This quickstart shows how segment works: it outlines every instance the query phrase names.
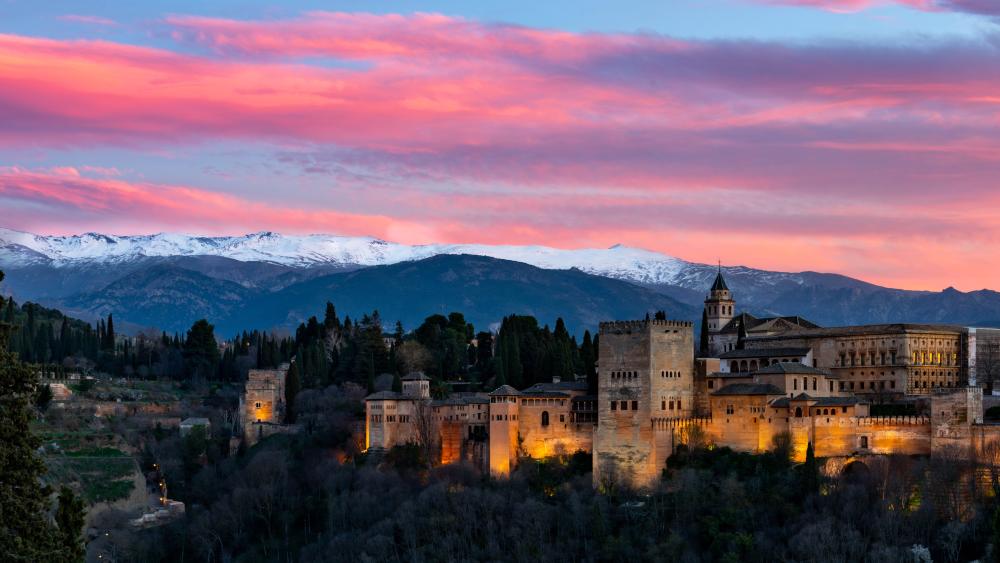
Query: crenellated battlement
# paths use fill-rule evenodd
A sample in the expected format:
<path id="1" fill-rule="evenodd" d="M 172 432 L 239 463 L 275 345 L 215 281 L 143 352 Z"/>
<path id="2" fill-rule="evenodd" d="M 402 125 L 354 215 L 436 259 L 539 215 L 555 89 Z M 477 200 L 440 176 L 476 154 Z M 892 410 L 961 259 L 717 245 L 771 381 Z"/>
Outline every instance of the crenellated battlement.
<path id="1" fill-rule="evenodd" d="M 682 428 L 686 428 L 690 426 L 696 426 L 707 427 L 711 425 L 712 421 L 711 417 L 666 418 L 665 418 L 655 417 L 651 419 L 651 426 L 653 430 L 660 431 L 672 430 Z"/>
<path id="2" fill-rule="evenodd" d="M 651 319 L 649 320 L 629 320 L 607 321 L 599 323 L 599 332 L 603 334 L 619 330 L 644 329 L 651 326 L 658 327 L 683 328 L 693 328 L 694 323 L 689 321 L 667 320 Z"/>

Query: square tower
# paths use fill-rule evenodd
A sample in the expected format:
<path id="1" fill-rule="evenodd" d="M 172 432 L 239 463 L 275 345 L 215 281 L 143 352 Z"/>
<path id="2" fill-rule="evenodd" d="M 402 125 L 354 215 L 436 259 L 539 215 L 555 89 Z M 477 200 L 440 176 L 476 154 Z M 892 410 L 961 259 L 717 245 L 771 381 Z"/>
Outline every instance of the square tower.
<path id="1" fill-rule="evenodd" d="M 653 483 L 660 474 L 669 451 L 658 451 L 654 435 L 654 419 L 691 418 L 695 408 L 693 323 L 663 320 L 605 322 L 600 325 L 598 380 L 598 423 L 594 437 L 594 479 L 597 487 L 604 487 L 611 481 L 645 487 Z"/>

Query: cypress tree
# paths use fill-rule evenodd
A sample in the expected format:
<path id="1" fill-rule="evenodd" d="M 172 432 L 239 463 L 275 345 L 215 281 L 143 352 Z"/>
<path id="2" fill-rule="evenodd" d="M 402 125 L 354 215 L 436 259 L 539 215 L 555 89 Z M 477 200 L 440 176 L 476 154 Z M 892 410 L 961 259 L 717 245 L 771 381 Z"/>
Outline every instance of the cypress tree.
<path id="1" fill-rule="evenodd" d="M 297 363 L 293 362 L 290 366 L 286 377 L 285 390 L 285 422 L 290 424 L 295 422 L 296 417 L 295 406 L 295 399 L 300 390 L 301 386 L 299 374 L 299 369 Z"/>
<path id="2" fill-rule="evenodd" d="M 107 319 L 106 332 L 106 347 L 109 351 L 114 352 L 116 340 L 113 320 L 113 316 L 110 312 Z"/>
<path id="3" fill-rule="evenodd" d="M 709 344 L 708 321 L 707 309 L 703 309 L 700 331 L 699 353 L 700 357 L 708 357 L 710 352 L 709 349 Z"/>
<path id="4" fill-rule="evenodd" d="M 814 449 L 811 440 L 807 446 L 805 462 L 802 467 L 803 477 L 803 484 L 804 492 L 810 494 L 818 492 L 819 486 L 819 470 L 817 462 L 815 458 Z"/>
<path id="5" fill-rule="evenodd" d="M 75 495 L 72 490 L 62 485 L 58 498 L 58 505 L 55 517 L 55 521 L 57 525 L 57 539 L 63 551 L 63 557 L 68 561 L 83 561 L 85 554 L 85 550 L 82 533 L 85 522 L 85 512 L 83 500 Z"/>

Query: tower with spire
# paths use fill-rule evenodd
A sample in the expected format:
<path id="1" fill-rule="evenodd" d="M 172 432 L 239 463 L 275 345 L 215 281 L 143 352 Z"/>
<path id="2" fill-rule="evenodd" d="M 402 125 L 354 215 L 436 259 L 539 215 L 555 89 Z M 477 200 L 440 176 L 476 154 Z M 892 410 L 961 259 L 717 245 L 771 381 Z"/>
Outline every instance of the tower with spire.
<path id="1" fill-rule="evenodd" d="M 735 302 L 723 276 L 720 263 L 717 275 L 708 295 L 705 300 L 703 320 L 708 337 L 709 347 L 708 353 L 715 357 L 723 350 L 718 350 L 718 339 L 714 337 L 734 318 Z"/>

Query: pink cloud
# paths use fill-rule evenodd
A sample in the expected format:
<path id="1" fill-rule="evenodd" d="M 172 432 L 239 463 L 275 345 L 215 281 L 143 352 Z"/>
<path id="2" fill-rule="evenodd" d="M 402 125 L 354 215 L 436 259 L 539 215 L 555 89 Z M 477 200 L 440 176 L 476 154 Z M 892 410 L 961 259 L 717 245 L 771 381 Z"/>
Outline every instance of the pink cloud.
<path id="1" fill-rule="evenodd" d="M 436 15 L 392 16 L 316 13 L 282 21 L 240 21 L 176 16 L 164 22 L 175 40 L 197 46 L 193 54 L 100 41 L 66 41 L 0 34 L 0 147 L 192 150 L 228 141 L 262 144 L 283 193 L 301 182 L 333 203 L 292 205 L 171 183 L 138 182 L 114 168 L 5 168 L 0 176 L 0 198 L 26 211 L 15 218 L 27 229 L 100 229 L 112 222 L 118 230 L 319 231 L 380 236 L 405 242 L 443 241 L 605 246 L 621 242 L 705 261 L 721 254 L 725 261 L 781 269 L 827 269 L 909 287 L 984 286 L 1000 271 L 973 267 L 976 245 L 996 245 L 1000 224 L 982 210 L 997 207 L 995 178 L 1000 174 L 1000 59 L 990 45 L 952 42 L 905 48 L 839 44 L 795 45 L 747 41 L 681 41 L 652 34 L 582 34 L 482 23 Z M 907 252 L 934 255 L 935 269 L 907 257 Z M 318 65 L 316 58 L 350 61 L 350 65 Z M 239 184 L 239 170 L 224 170 L 230 183 Z"/>

